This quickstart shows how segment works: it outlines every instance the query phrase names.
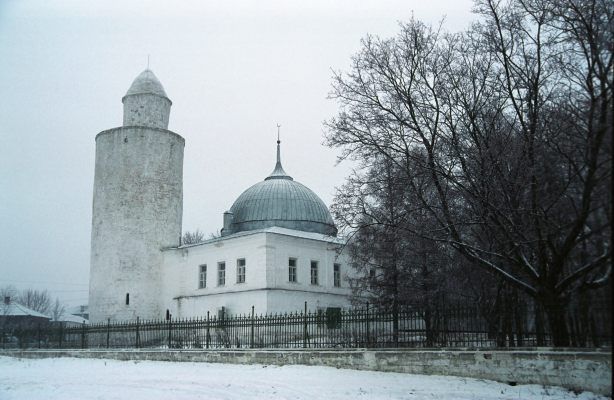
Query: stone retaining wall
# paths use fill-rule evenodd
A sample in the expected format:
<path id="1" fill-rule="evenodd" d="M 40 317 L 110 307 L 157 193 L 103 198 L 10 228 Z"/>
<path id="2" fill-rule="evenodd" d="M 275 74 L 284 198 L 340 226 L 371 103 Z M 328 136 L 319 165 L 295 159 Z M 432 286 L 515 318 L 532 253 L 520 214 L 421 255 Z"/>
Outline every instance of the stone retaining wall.
<path id="1" fill-rule="evenodd" d="M 182 361 L 220 363 L 286 365 L 292 364 L 328 366 L 340 368 L 435 375 L 447 375 L 492 380 L 509 383 L 560 386 L 574 390 L 585 390 L 609 396 L 612 394 L 611 350 L 540 349 L 490 350 L 456 350 L 394 349 L 372 350 L 365 349 L 343 350 L 167 350 L 145 350 L 0 350 L 0 355 L 27 358 L 64 357 L 105 358 L 124 360 Z"/>

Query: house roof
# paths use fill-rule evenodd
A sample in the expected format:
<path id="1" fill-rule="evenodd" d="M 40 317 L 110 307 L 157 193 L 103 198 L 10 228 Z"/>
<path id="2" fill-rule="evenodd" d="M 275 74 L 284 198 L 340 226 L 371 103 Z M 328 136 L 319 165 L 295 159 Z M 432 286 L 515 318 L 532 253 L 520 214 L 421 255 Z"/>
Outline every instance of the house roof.
<path id="1" fill-rule="evenodd" d="M 271 227 L 267 228 L 240 232 L 231 234 L 231 235 L 209 239 L 199 243 L 183 245 L 178 247 L 171 247 L 163 249 L 163 251 L 170 251 L 180 249 L 190 248 L 229 240 L 241 237 L 259 234 L 274 234 L 312 240 L 325 242 L 337 245 L 341 245 L 345 244 L 346 240 L 345 238 L 337 237 L 318 233 L 301 231 L 279 227 Z"/>
<path id="2" fill-rule="evenodd" d="M 88 321 L 88 320 L 84 318 L 75 315 L 69 314 L 65 314 L 60 317 L 61 318 L 55 319 L 54 318 L 53 322 L 69 322 L 81 324 L 86 323 L 87 325 Z"/>
<path id="3" fill-rule="evenodd" d="M 0 316 L 29 316 L 43 318 L 51 319 L 51 317 L 29 308 L 21 304 L 14 301 L 10 301 L 9 304 L 0 303 Z"/>

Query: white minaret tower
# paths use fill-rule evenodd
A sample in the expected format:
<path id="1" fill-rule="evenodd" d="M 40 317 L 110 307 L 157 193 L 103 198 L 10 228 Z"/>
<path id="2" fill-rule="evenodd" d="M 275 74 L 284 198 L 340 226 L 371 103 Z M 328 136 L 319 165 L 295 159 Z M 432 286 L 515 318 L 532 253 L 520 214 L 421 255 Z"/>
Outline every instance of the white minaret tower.
<path id="1" fill-rule="evenodd" d="M 162 248 L 179 246 L 180 242 L 182 218 L 182 179 L 184 140 L 180 135 L 168 130 L 171 102 L 153 72 L 147 69 L 136 78 L 122 100 L 124 105 L 123 126 L 99 133 L 96 137 L 96 154 L 93 203 L 89 304 L 90 321 L 95 322 L 114 320 L 151 319 L 164 317 L 159 296 L 161 290 Z"/>

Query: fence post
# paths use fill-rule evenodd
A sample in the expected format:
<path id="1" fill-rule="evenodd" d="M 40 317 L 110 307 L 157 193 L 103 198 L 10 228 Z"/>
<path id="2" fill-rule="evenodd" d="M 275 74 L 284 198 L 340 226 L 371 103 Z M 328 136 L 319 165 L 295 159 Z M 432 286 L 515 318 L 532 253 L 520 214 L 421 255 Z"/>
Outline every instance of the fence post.
<path id="1" fill-rule="evenodd" d="M 252 304 L 251 315 L 251 323 L 250 342 L 250 348 L 254 348 L 254 307 Z"/>
<path id="2" fill-rule="evenodd" d="M 85 349 L 85 336 L 86 332 L 85 321 L 82 323 L 81 338 L 81 348 L 84 349 Z"/>
<path id="3" fill-rule="evenodd" d="M 369 302 L 366 302 L 366 343 L 367 347 L 370 347 L 370 329 Z"/>
<path id="4" fill-rule="evenodd" d="M 110 344 L 110 318 L 108 318 L 107 324 L 107 328 L 106 345 L 107 349 L 109 348 Z"/>
<path id="5" fill-rule="evenodd" d="M 207 319 L 206 338 L 206 347 L 208 350 L 210 343 L 210 313 L 211 312 L 207 311 Z"/>
<path id="6" fill-rule="evenodd" d="M 137 315 L 136 324 L 136 347 L 137 349 L 140 347 L 140 343 L 139 326 L 139 318 Z"/>
<path id="7" fill-rule="evenodd" d="M 307 301 L 305 301 L 304 304 L 303 324 L 303 348 L 306 348 L 307 346 Z"/>
<path id="8" fill-rule="evenodd" d="M 172 333 L 172 316 L 170 316 L 168 322 L 168 346 L 169 350 L 171 349 Z"/>
<path id="9" fill-rule="evenodd" d="M 63 322 L 60 322 L 59 335 L 59 345 L 58 345 L 60 349 L 62 349 L 63 335 Z"/>

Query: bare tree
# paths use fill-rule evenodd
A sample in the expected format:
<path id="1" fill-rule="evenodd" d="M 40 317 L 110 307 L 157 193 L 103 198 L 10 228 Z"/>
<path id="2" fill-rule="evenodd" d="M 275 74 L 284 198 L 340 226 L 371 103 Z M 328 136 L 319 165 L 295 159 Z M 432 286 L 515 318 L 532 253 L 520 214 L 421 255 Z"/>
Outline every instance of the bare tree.
<path id="1" fill-rule="evenodd" d="M 196 231 L 192 232 L 188 231 L 184 232 L 183 236 L 182 237 L 182 245 L 196 244 L 200 243 L 204 241 L 204 233 L 197 229 Z"/>
<path id="2" fill-rule="evenodd" d="M 362 50 L 354 57 L 350 73 L 335 75 L 332 96 L 340 102 L 340 115 L 328 122 L 327 144 L 343 148 L 343 156 L 362 160 L 387 159 L 405 173 L 403 179 L 418 201 L 414 204 L 429 214 L 436 228 L 425 229 L 409 223 L 405 228 L 417 235 L 453 248 L 476 266 L 494 274 L 536 300 L 546 311 L 555 346 L 570 344 L 564 316 L 568 303 L 580 287 L 595 287 L 605 284 L 610 277 L 612 92 L 612 29 L 614 6 L 606 0 L 581 1 L 561 0 L 548 2 L 526 1 L 497 2 L 486 0 L 475 3 L 483 19 L 464 34 L 449 35 L 414 20 L 401 26 L 401 33 L 394 39 L 365 38 Z"/>
<path id="3" fill-rule="evenodd" d="M 65 313 L 65 306 L 58 300 L 60 299 L 56 297 L 56 299 L 51 309 L 51 315 L 54 321 L 57 321 L 61 319 Z"/>
<path id="4" fill-rule="evenodd" d="M 18 294 L 17 301 L 21 304 L 35 311 L 39 312 L 43 314 L 48 315 L 51 310 L 51 298 L 47 290 L 43 290 L 41 291 L 33 289 L 25 289 Z"/>

